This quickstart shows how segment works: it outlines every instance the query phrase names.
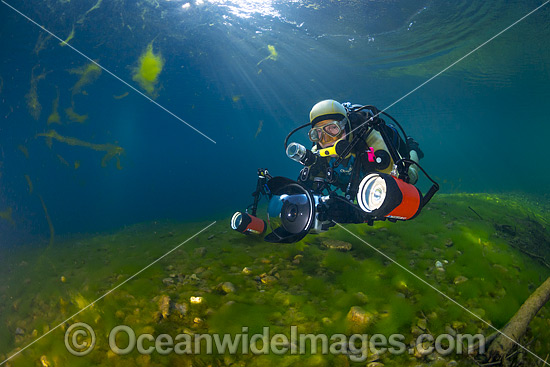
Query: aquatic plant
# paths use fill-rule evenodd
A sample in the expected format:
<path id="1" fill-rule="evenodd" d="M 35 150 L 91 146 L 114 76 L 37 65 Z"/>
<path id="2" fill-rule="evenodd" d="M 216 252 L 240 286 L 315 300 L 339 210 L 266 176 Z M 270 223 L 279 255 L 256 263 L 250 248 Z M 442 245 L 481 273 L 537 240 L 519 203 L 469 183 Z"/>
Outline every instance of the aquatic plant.
<path id="1" fill-rule="evenodd" d="M 27 182 L 29 189 L 29 194 L 32 194 L 33 192 L 33 185 L 29 175 L 25 175 L 25 178 Z"/>
<path id="2" fill-rule="evenodd" d="M 147 47 L 144 53 L 139 57 L 138 64 L 133 70 L 133 80 L 139 83 L 139 84 L 150 96 L 155 97 L 159 94 L 156 90 L 156 86 L 158 82 L 158 78 L 163 68 L 165 62 L 160 53 L 155 54 L 153 51 L 153 41 Z"/>
<path id="3" fill-rule="evenodd" d="M 57 96 L 52 103 L 52 112 L 48 118 L 47 120 L 47 124 L 49 125 L 53 123 L 60 124 L 61 124 L 59 112 L 58 114 L 59 101 L 60 97 L 59 89 L 56 87 L 57 92 Z"/>
<path id="4" fill-rule="evenodd" d="M 128 97 L 129 92 L 126 92 L 120 95 L 113 95 L 113 98 L 116 99 L 121 99 L 126 97 L 127 95 Z"/>
<path id="5" fill-rule="evenodd" d="M 104 144 L 97 144 L 91 143 L 75 138 L 62 136 L 54 130 L 51 130 L 45 133 L 37 134 L 37 136 L 41 136 L 46 138 L 47 145 L 50 147 L 52 146 L 52 140 L 54 139 L 60 142 L 73 146 L 78 146 L 92 149 L 98 151 L 102 151 L 106 153 L 101 161 L 101 166 L 105 167 L 109 161 L 114 157 L 117 161 L 116 165 L 118 169 L 121 169 L 120 161 L 119 157 L 124 153 L 124 149 L 120 147 L 113 144 L 108 143 Z"/>
<path id="6" fill-rule="evenodd" d="M 38 82 L 46 77 L 46 73 L 44 72 L 37 76 L 34 75 L 35 69 L 39 66 L 37 65 L 33 67 L 31 74 L 30 89 L 25 96 L 26 103 L 30 114 L 35 120 L 39 119 L 41 113 L 42 107 L 38 99 L 38 92 L 37 90 L 38 86 Z"/>
<path id="7" fill-rule="evenodd" d="M 75 28 L 73 24 L 72 30 L 67 38 L 63 41 L 58 44 L 62 47 L 63 47 L 67 45 L 70 40 L 72 40 L 75 34 Z"/>
<path id="8" fill-rule="evenodd" d="M 80 115 L 75 112 L 74 111 L 73 107 L 70 107 L 65 109 L 65 112 L 70 121 L 74 122 L 83 123 L 87 120 L 88 116 L 89 115 Z"/>
<path id="9" fill-rule="evenodd" d="M 257 67 L 258 66 L 262 63 L 267 60 L 277 61 L 279 55 L 278 54 L 278 53 L 273 45 L 268 45 L 267 48 L 270 54 L 265 58 L 261 60 L 257 63 Z"/>
<path id="10" fill-rule="evenodd" d="M 14 219 L 13 221 L 12 214 L 13 210 L 11 207 L 1 212 L 0 213 L 0 219 L 2 219 L 8 222 L 13 225 L 15 224 Z"/>
<path id="11" fill-rule="evenodd" d="M 102 71 L 100 67 L 93 63 L 89 63 L 81 67 L 68 70 L 69 73 L 77 75 L 81 75 L 79 79 L 71 89 L 72 91 L 72 96 L 82 93 L 84 87 L 94 82 L 100 75 Z"/>

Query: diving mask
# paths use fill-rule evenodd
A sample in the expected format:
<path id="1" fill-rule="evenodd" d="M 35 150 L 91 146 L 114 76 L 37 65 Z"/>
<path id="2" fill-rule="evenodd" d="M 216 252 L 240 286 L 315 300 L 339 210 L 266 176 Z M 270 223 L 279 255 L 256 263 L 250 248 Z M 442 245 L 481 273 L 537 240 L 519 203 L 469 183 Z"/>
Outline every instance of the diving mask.
<path id="1" fill-rule="evenodd" d="M 309 139 L 313 142 L 318 142 L 324 139 L 330 141 L 337 137 L 344 131 L 346 119 L 338 121 L 333 120 L 330 122 L 318 127 L 313 127 L 308 133 Z M 318 123 L 322 124 L 323 122 Z"/>

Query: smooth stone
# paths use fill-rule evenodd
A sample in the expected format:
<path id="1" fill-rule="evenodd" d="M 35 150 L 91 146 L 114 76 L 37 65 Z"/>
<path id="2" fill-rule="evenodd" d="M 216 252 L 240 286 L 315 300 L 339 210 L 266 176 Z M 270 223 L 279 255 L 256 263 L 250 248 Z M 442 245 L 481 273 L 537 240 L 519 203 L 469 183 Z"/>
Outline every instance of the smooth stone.
<path id="1" fill-rule="evenodd" d="M 279 280 L 276 277 L 268 275 L 261 277 L 261 282 L 264 284 L 268 285 L 276 283 Z"/>
<path id="2" fill-rule="evenodd" d="M 170 285 L 174 284 L 174 280 L 171 278 L 164 278 L 162 281 L 164 284 L 168 286 L 169 285 Z"/>
<path id="3" fill-rule="evenodd" d="M 225 294 L 234 293 L 236 290 L 235 286 L 230 282 L 225 282 L 221 284 L 220 288 Z"/>
<path id="4" fill-rule="evenodd" d="M 469 279 L 467 277 L 463 276 L 459 276 L 455 277 L 454 281 L 453 281 L 455 285 L 457 285 L 465 282 Z"/>
<path id="5" fill-rule="evenodd" d="M 194 250 L 195 255 L 197 255 L 201 257 L 204 257 L 207 252 L 207 251 L 206 247 L 199 247 Z"/>

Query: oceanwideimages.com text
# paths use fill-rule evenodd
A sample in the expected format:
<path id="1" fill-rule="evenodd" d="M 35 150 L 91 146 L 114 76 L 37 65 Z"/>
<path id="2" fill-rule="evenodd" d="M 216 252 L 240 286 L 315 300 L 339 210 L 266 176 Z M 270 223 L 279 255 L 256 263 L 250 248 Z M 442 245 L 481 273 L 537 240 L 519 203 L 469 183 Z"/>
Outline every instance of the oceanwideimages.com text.
<path id="1" fill-rule="evenodd" d="M 291 326 L 288 333 L 272 333 L 269 327 L 263 327 L 262 332 L 251 334 L 248 327 L 241 327 L 241 333 L 231 334 L 198 334 L 182 333 L 174 336 L 167 334 L 152 335 L 148 333 L 138 334 L 128 325 L 118 325 L 110 331 L 108 339 L 109 348 L 117 355 L 125 355 L 135 351 L 141 354 L 154 354 L 164 355 L 175 354 L 179 355 L 246 354 L 260 355 L 264 354 L 282 355 L 286 354 L 297 355 L 311 354 L 316 355 L 347 355 L 353 362 L 364 362 L 370 354 L 377 354 L 389 353 L 393 355 L 399 355 L 404 353 L 426 355 L 436 352 L 441 355 L 458 354 L 466 353 L 474 346 L 484 349 L 483 335 L 457 334 L 458 335 L 442 334 L 436 337 L 429 334 L 419 335 L 411 345 L 402 334 L 394 334 L 387 336 L 380 334 L 354 334 L 350 335 L 340 334 L 324 334 L 298 333 L 298 326 Z M 82 356 L 89 354 L 94 348 L 96 341 L 95 333 L 88 324 L 76 323 L 67 329 L 65 336 L 66 347 L 73 355 Z M 478 353 L 484 353 L 484 350 L 479 350 Z"/>

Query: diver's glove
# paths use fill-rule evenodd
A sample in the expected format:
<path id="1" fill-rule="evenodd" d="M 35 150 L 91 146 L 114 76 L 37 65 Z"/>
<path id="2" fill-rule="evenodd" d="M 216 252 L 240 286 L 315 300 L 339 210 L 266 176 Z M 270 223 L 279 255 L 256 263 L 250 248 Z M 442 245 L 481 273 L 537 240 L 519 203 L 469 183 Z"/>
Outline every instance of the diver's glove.
<path id="1" fill-rule="evenodd" d="M 416 150 L 419 159 L 422 159 L 424 156 L 424 154 L 420 148 L 418 142 L 416 142 L 411 136 L 407 137 L 407 145 L 410 151 L 414 150 L 415 152 Z"/>

